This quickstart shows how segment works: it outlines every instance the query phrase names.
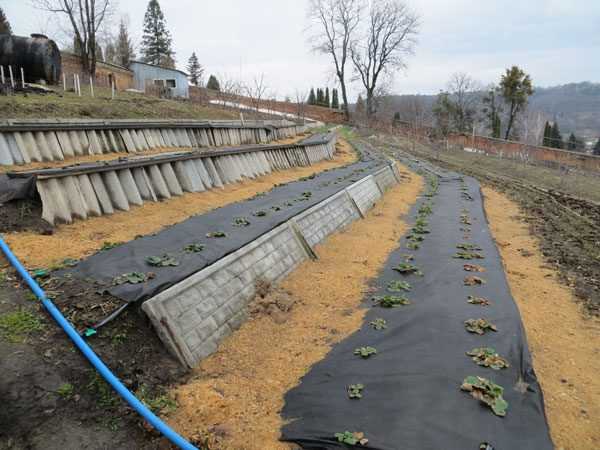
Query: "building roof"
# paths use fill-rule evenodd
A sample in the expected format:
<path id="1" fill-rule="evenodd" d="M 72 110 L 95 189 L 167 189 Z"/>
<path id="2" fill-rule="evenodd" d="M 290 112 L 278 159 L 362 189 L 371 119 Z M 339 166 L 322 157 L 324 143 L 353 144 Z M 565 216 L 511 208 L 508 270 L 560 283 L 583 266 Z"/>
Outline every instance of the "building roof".
<path id="1" fill-rule="evenodd" d="M 178 69 L 163 67 L 165 66 L 160 66 L 152 64 L 137 60 L 132 60 L 128 63 L 132 64 L 132 63 L 145 65 L 148 66 L 158 68 L 163 70 L 179 72 L 180 73 L 187 77 L 189 76 L 188 74 Z"/>
<path id="2" fill-rule="evenodd" d="M 124 70 L 122 71 L 133 72 L 127 67 L 126 67 L 116 64 L 104 61 L 98 59 L 96 63 L 98 65 L 103 65 L 117 69 Z M 81 59 L 81 56 L 75 53 L 71 52 L 67 50 L 60 50 L 61 55 L 63 54 L 71 56 L 77 58 Z"/>

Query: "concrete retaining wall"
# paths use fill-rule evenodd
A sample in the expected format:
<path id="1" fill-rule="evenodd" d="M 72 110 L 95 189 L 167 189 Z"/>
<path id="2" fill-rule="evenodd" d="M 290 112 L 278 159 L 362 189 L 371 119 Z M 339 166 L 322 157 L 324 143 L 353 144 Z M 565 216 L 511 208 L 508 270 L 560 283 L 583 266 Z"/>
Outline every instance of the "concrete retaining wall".
<path id="1" fill-rule="evenodd" d="M 369 175 L 262 236 L 256 240 L 145 302 L 142 307 L 151 320 L 158 334 L 170 351 L 186 366 L 194 367 L 205 357 L 216 351 L 221 340 L 242 324 L 246 316 L 246 306 L 255 295 L 256 282 L 262 280 L 275 283 L 281 280 L 297 266 L 314 255 L 313 246 L 322 241 L 329 235 L 344 228 L 367 212 L 382 195 L 374 177 Z M 379 170 L 381 179 L 395 180 L 392 166 Z M 392 184 L 385 183 L 385 190 L 392 186 Z"/>
<path id="2" fill-rule="evenodd" d="M 126 121 L 52 122 L 36 121 L 5 124 L 0 123 L 0 165 L 20 165 L 35 162 L 63 161 L 80 156 L 127 152 L 134 153 L 165 148 L 193 148 L 267 143 L 274 140 L 295 136 L 305 130 L 305 126 L 298 126 L 288 121 L 269 121 L 251 122 L 225 121 L 181 122 L 136 122 Z"/>

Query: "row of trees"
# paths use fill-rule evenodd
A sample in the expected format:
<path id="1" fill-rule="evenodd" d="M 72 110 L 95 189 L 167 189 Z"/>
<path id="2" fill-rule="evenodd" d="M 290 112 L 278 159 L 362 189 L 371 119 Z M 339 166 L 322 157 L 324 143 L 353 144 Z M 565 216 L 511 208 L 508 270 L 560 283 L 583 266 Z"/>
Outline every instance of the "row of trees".
<path id="1" fill-rule="evenodd" d="M 551 124 L 547 121 L 545 124 L 542 145 L 548 147 L 561 149 L 565 149 L 573 151 L 583 151 L 585 147 L 584 141 L 576 137 L 574 133 L 571 133 L 567 141 L 564 141 L 557 122 L 555 121 Z"/>
<path id="2" fill-rule="evenodd" d="M 9 22 L 4 12 L 0 6 L 0 34 L 12 34 L 12 30 Z"/>
<path id="3" fill-rule="evenodd" d="M 330 99 L 330 91 L 328 87 L 324 89 L 318 87 L 315 94 L 315 88 L 311 88 L 308 98 L 306 101 L 308 105 L 313 105 L 326 107 L 328 108 L 339 109 L 339 97 L 338 90 L 335 88 L 332 89 Z"/>
<path id="4" fill-rule="evenodd" d="M 361 83 L 366 95 L 366 116 L 370 119 L 375 115 L 377 107 L 376 100 L 379 90 L 385 83 L 385 79 L 391 77 L 393 70 L 406 68 L 406 56 L 413 52 L 419 28 L 419 18 L 402 0 L 314 0 L 310 0 L 309 12 L 312 28 L 311 42 L 313 50 L 329 56 L 342 94 L 342 109 L 349 120 L 347 85 L 349 79 L 349 71 L 353 71 L 354 79 Z"/>
<path id="5" fill-rule="evenodd" d="M 508 139 L 513 136 L 514 126 L 517 119 L 526 109 L 529 97 L 534 93 L 531 77 L 517 66 L 513 66 L 502 75 L 498 86 L 492 85 L 481 95 L 482 90 L 478 83 L 465 73 L 454 74 L 448 84 L 447 89 L 438 95 L 433 110 L 436 126 L 442 134 L 446 135 L 450 132 L 466 133 L 472 131 L 476 118 L 480 115 L 491 136 L 499 139 L 503 125 L 503 117 L 505 122 L 505 131 L 504 138 Z"/>

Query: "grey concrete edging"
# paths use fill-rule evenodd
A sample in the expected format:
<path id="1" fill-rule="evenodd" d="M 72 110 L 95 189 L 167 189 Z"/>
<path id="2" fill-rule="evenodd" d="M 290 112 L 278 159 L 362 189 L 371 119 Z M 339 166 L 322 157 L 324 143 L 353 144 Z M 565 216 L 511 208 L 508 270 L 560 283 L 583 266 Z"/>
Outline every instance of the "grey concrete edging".
<path id="1" fill-rule="evenodd" d="M 331 234 L 342 229 L 363 216 L 381 197 L 384 192 L 396 183 L 393 164 L 369 175 L 275 228 L 255 240 L 145 302 L 141 307 L 149 317 L 160 338 L 169 350 L 184 365 L 191 368 L 197 365 L 201 360 L 217 350 L 219 343 L 241 325 L 246 317 L 246 306 L 255 295 L 255 287 L 258 280 L 273 284 L 280 281 L 303 261 L 315 257 L 314 246 Z"/>

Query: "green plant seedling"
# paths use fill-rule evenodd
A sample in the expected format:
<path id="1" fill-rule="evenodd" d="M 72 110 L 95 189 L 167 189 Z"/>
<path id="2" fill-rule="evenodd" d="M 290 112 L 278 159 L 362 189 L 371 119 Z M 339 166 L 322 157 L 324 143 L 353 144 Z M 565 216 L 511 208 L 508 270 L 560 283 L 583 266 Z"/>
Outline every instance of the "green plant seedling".
<path id="1" fill-rule="evenodd" d="M 476 364 L 482 366 L 491 368 L 497 370 L 508 368 L 509 364 L 507 360 L 499 355 L 496 350 L 490 347 L 482 347 L 480 348 L 476 348 L 466 353 Z"/>
<path id="2" fill-rule="evenodd" d="M 410 242 L 407 244 L 407 248 L 411 250 L 419 250 L 420 248 L 420 244 L 416 242 Z"/>
<path id="3" fill-rule="evenodd" d="M 422 216 L 429 215 L 434 211 L 432 211 L 432 207 L 430 203 L 425 203 L 419 208 L 418 213 L 420 215 L 424 215 Z"/>
<path id="4" fill-rule="evenodd" d="M 485 280 L 479 277 L 473 276 L 469 276 L 464 278 L 464 285 L 468 286 L 472 286 L 481 285 L 485 284 L 487 282 Z"/>
<path id="5" fill-rule="evenodd" d="M 428 221 L 425 219 L 421 217 L 420 217 L 415 221 L 415 225 L 419 227 L 424 227 L 428 226 Z"/>
<path id="6" fill-rule="evenodd" d="M 119 285 L 127 283 L 132 284 L 136 284 L 143 283 L 155 277 L 154 273 L 130 272 L 132 273 L 126 273 L 118 276 L 113 279 L 113 285 Z"/>
<path id="7" fill-rule="evenodd" d="M 121 245 L 123 243 L 121 242 L 115 242 L 105 241 L 102 246 L 100 250 L 102 251 L 106 251 L 112 249 Z"/>
<path id="8" fill-rule="evenodd" d="M 387 321 L 381 318 L 377 318 L 370 322 L 371 327 L 375 329 L 376 330 L 380 331 L 387 328 Z"/>
<path id="9" fill-rule="evenodd" d="M 372 356 L 373 355 L 377 354 L 377 350 L 375 348 L 368 346 L 364 347 L 360 347 L 355 349 L 354 351 L 354 355 L 360 356 L 362 358 L 366 359 Z"/>
<path id="10" fill-rule="evenodd" d="M 421 242 L 425 240 L 426 239 L 422 236 L 417 234 L 412 233 L 406 236 L 409 241 L 416 242 Z"/>
<path id="11" fill-rule="evenodd" d="M 395 280 L 397 281 L 392 281 L 388 283 L 387 290 L 391 292 L 397 292 L 406 291 L 406 292 L 410 291 L 412 287 L 410 283 L 403 281 Z"/>
<path id="12" fill-rule="evenodd" d="M 402 274 L 406 275 L 410 274 L 423 275 L 423 274 L 418 267 L 410 263 L 404 262 L 402 262 L 392 269 Z"/>
<path id="13" fill-rule="evenodd" d="M 249 221 L 244 217 L 238 217 L 233 219 L 232 225 L 238 227 L 243 227 L 248 226 L 250 225 L 250 221 Z"/>
<path id="14" fill-rule="evenodd" d="M 263 210 L 259 210 L 252 213 L 253 216 L 258 217 L 263 217 L 267 215 L 267 212 Z"/>
<path id="15" fill-rule="evenodd" d="M 74 267 L 78 265 L 79 261 L 79 260 L 71 258 L 67 258 L 63 260 L 61 264 L 62 267 Z"/>
<path id="16" fill-rule="evenodd" d="M 385 308 L 391 308 L 401 306 L 409 305 L 410 301 L 406 298 L 402 296 L 398 296 L 384 295 L 386 296 L 374 297 L 373 300 L 378 306 Z"/>
<path id="17" fill-rule="evenodd" d="M 355 432 L 345 431 L 342 433 L 335 433 L 334 436 L 338 442 L 350 445 L 357 445 L 366 446 L 369 440 L 364 437 L 364 433 L 360 432 Z"/>
<path id="18" fill-rule="evenodd" d="M 416 234 L 428 234 L 431 232 L 424 226 L 417 225 L 411 229 L 412 232 Z"/>
<path id="19" fill-rule="evenodd" d="M 484 259 L 484 256 L 479 253 L 474 252 L 470 252 L 460 251 L 453 255 L 453 258 L 460 259 L 468 260 L 477 259 Z"/>
<path id="20" fill-rule="evenodd" d="M 502 398 L 504 388 L 483 377 L 471 376 L 467 376 L 464 380 L 461 386 L 461 390 L 471 393 L 472 397 L 488 405 L 497 416 L 504 417 L 508 408 L 508 402 Z"/>
<path id="21" fill-rule="evenodd" d="M 206 234 L 206 237 L 209 238 L 224 238 L 227 236 L 225 232 L 221 231 L 213 231 L 215 232 L 210 232 Z"/>
<path id="22" fill-rule="evenodd" d="M 183 248 L 186 253 L 198 253 L 204 250 L 205 246 L 202 244 L 197 243 L 194 243 L 187 245 Z"/>
<path id="23" fill-rule="evenodd" d="M 479 318 L 481 319 L 469 319 L 464 322 L 467 331 L 473 333 L 480 335 L 484 335 L 487 331 L 492 331 L 497 332 L 497 327 L 493 324 L 485 319 Z"/>
<path id="24" fill-rule="evenodd" d="M 59 386 L 55 392 L 60 396 L 65 399 L 70 399 L 74 391 L 74 386 L 69 383 L 65 383 L 60 386 Z"/>
<path id="25" fill-rule="evenodd" d="M 280 211 L 282 208 L 279 206 L 272 206 L 271 209 L 273 209 L 275 211 Z"/>
<path id="26" fill-rule="evenodd" d="M 464 264 L 463 267 L 465 271 L 470 272 L 480 272 L 478 273 L 486 272 L 486 269 L 483 267 L 478 265 L 470 264 Z"/>
<path id="27" fill-rule="evenodd" d="M 136 396 L 141 401 L 156 414 L 167 414 L 176 410 L 178 405 L 176 401 L 167 395 L 152 395 L 148 386 L 142 383 L 136 392 Z"/>
<path id="28" fill-rule="evenodd" d="M 350 399 L 358 399 L 362 398 L 362 392 L 364 388 L 364 384 L 352 384 L 347 387 L 347 389 L 348 395 Z"/>
<path id="29" fill-rule="evenodd" d="M 483 297 L 478 297 L 469 295 L 467 301 L 468 303 L 478 305 L 484 306 L 488 306 L 492 303 L 487 299 Z"/>
<path id="30" fill-rule="evenodd" d="M 156 267 L 167 267 L 171 266 L 174 267 L 179 266 L 179 262 L 169 255 L 167 254 L 161 256 L 151 256 L 146 258 L 146 262 L 150 265 Z"/>
<path id="31" fill-rule="evenodd" d="M 468 225 L 472 225 L 472 224 L 468 215 L 463 214 L 462 216 L 461 214 L 460 222 L 463 224 Z"/>
<path id="32" fill-rule="evenodd" d="M 305 199 L 308 199 L 312 197 L 312 192 L 308 191 L 302 193 L 302 197 Z"/>
<path id="33" fill-rule="evenodd" d="M 480 251 L 482 250 L 479 246 L 475 244 L 466 243 L 463 243 L 456 245 L 456 248 L 461 250 L 468 251 Z"/>

